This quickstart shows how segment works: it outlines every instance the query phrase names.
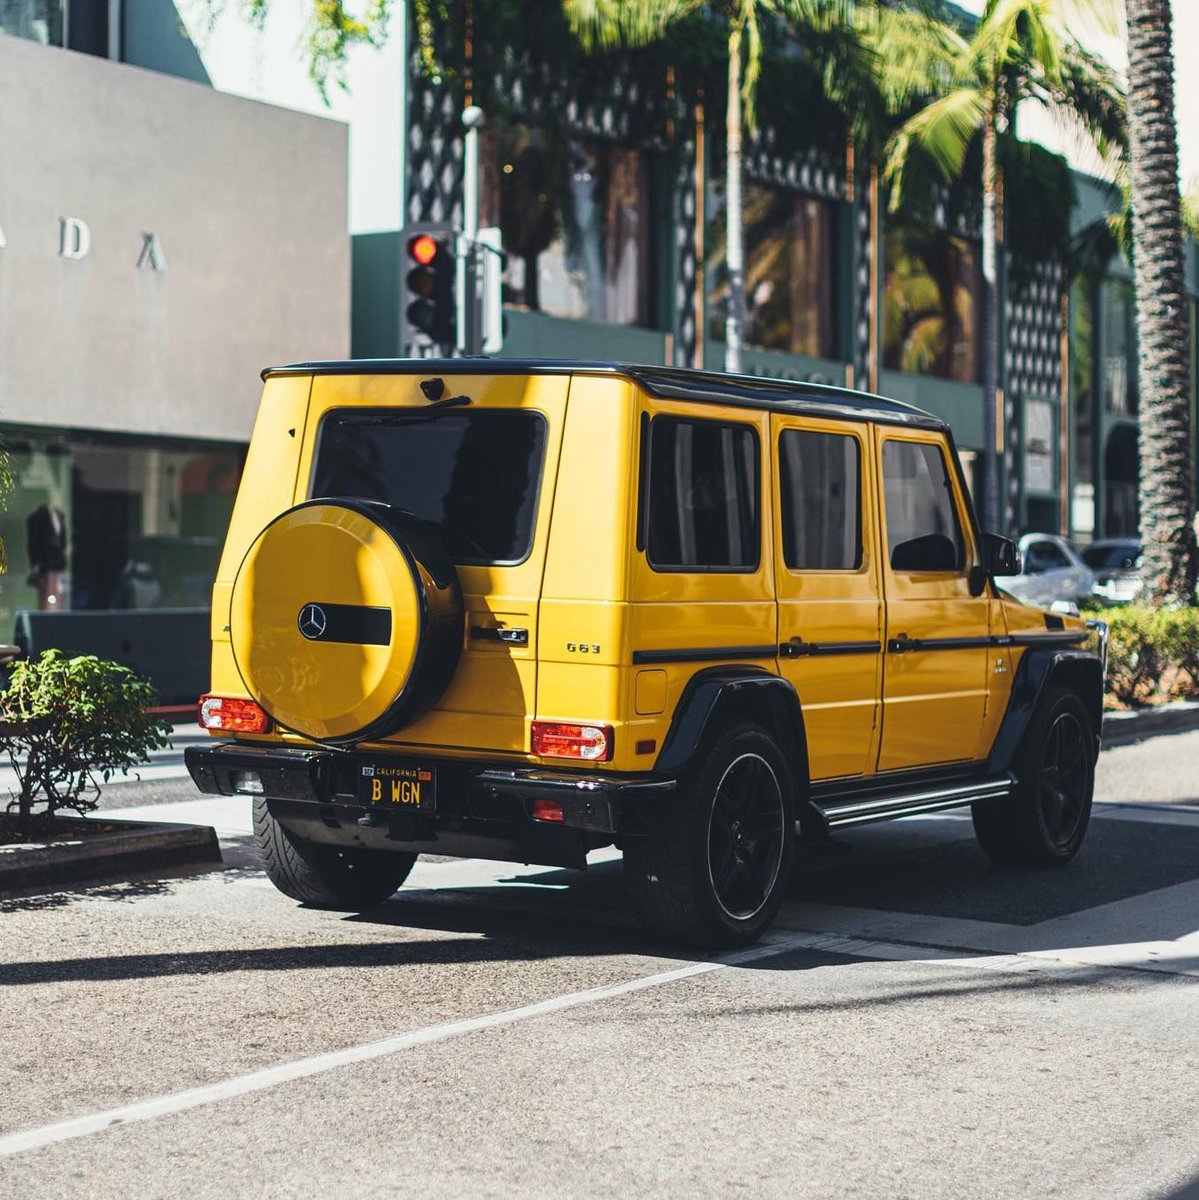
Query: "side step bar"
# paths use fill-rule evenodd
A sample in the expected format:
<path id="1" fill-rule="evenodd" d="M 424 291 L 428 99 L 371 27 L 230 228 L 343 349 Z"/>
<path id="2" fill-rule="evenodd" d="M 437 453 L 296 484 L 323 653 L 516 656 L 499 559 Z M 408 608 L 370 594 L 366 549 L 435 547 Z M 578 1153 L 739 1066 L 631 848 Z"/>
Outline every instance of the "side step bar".
<path id="1" fill-rule="evenodd" d="M 830 829 L 881 821 L 901 816 L 921 814 L 963 806 L 979 800 L 1001 799 L 1010 795 L 1015 782 L 1013 774 L 1005 774 L 954 784 L 896 792 L 885 796 L 833 804 L 820 809 Z"/>

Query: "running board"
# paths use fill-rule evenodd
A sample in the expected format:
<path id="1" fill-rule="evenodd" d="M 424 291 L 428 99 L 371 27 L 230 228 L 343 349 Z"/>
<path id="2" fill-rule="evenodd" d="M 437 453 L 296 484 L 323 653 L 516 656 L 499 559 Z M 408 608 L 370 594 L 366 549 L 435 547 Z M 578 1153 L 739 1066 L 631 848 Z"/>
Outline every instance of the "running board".
<path id="1" fill-rule="evenodd" d="M 838 828 L 959 807 L 981 800 L 1001 799 L 1010 795 L 1015 779 L 1009 772 L 1002 775 L 957 784 L 903 791 L 884 796 L 829 805 L 821 810 L 829 828 Z"/>

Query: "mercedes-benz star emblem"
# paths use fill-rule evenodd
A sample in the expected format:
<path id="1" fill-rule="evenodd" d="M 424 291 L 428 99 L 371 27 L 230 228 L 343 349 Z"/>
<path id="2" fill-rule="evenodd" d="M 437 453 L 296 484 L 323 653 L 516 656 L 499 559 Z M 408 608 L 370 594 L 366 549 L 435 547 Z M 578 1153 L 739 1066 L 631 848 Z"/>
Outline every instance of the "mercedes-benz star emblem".
<path id="1" fill-rule="evenodd" d="M 301 608 L 298 618 L 298 626 L 303 637 L 310 640 L 316 640 L 321 638 L 326 630 L 327 620 L 325 612 L 318 604 L 310 603 Z"/>

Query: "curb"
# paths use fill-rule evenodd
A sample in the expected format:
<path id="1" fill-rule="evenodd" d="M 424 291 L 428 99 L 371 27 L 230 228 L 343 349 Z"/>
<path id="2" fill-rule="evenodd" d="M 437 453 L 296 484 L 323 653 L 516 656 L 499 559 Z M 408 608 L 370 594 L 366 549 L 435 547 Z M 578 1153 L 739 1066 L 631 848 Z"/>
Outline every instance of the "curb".
<path id="1" fill-rule="evenodd" d="M 1133 743 L 1150 737 L 1199 730 L 1199 701 L 1180 701 L 1144 709 L 1105 713 L 1102 730 L 1102 748 L 1106 748 Z"/>
<path id="2" fill-rule="evenodd" d="M 222 858 L 215 830 L 208 826 L 152 823 L 115 820 L 104 823 L 122 827 L 115 831 L 61 844 L 19 850 L 0 847 L 0 892 L 37 885 L 67 883 L 120 873 L 195 863 L 220 863 Z"/>

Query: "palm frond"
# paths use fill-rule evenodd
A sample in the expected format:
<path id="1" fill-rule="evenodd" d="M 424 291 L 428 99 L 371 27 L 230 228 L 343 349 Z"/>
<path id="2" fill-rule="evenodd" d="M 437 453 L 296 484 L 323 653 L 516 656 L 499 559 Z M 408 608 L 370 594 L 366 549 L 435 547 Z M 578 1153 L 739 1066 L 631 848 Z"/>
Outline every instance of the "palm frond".
<path id="1" fill-rule="evenodd" d="M 693 14 L 703 7 L 701 0 L 562 0 L 567 23 L 586 49 L 598 47 L 604 49 L 645 46 L 662 38 L 673 23 Z"/>
<path id="2" fill-rule="evenodd" d="M 916 147 L 926 153 L 947 182 L 960 173 L 969 146 L 981 127 L 987 111 L 987 98 L 983 90 L 976 87 L 962 87 L 940 97 L 908 119 L 890 141 L 887 148 L 884 175 L 892 190 L 892 207 L 897 208 L 903 199 L 910 158 Z"/>
<path id="3" fill-rule="evenodd" d="M 902 11 L 884 7 L 873 7 L 864 12 L 860 11 L 854 19 L 862 42 L 875 57 L 880 89 L 888 112 L 898 114 L 907 111 L 916 102 L 967 82 L 963 75 L 970 67 L 970 44 L 960 33 L 943 21 L 919 11 Z"/>

